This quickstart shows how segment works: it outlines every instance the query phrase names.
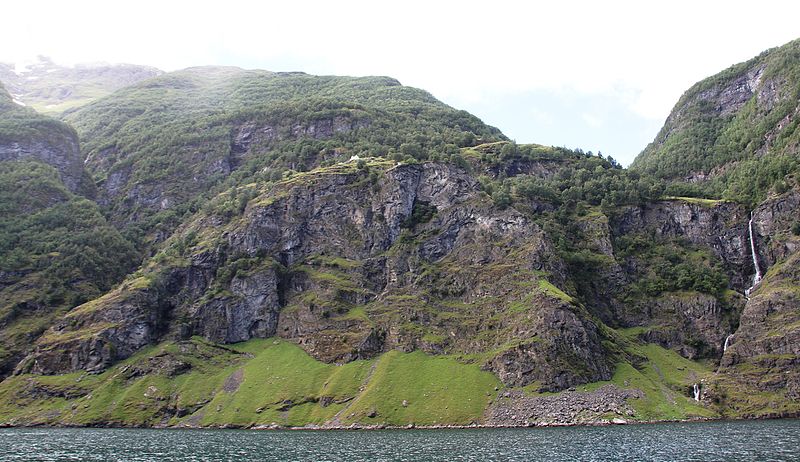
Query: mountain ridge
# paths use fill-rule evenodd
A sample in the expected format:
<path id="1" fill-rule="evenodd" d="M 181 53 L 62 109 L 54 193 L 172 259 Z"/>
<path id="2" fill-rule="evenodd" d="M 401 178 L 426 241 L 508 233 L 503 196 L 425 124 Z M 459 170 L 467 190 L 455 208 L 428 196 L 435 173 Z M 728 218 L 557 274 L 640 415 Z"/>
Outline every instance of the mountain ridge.
<path id="1" fill-rule="evenodd" d="M 654 158 L 682 155 L 666 143 L 650 145 L 632 170 L 584 151 L 511 143 L 500 131 L 388 77 L 353 78 L 244 70 L 228 67 L 199 67 L 167 74 L 134 84 L 63 115 L 78 133 L 88 169 L 97 181 L 97 203 L 121 240 L 144 256 L 141 267 L 110 284 L 104 294 L 56 310 L 46 329 L 31 337 L 12 374 L 0 382 L 0 421 L 15 425 L 208 426 L 265 427 L 273 426 L 532 425 L 717 418 L 748 418 L 798 414 L 800 306 L 796 297 L 800 192 L 793 169 L 752 195 L 716 194 L 733 173 L 694 183 L 672 173 L 650 169 Z M 792 55 L 797 41 L 694 86 L 676 107 L 691 107 L 692 96 L 711 88 L 716 99 L 754 62 Z M 702 123 L 724 125 L 754 97 L 746 84 L 740 98 L 703 115 Z M 666 139 L 693 127 L 679 113 L 665 123 Z M 797 154 L 789 143 L 779 152 L 745 160 L 756 166 Z M 32 166 L 10 158 L 0 165 L 32 170 Z M 764 273 L 763 281 L 751 288 L 756 266 Z M 795 69 L 792 59 L 776 69 Z"/>

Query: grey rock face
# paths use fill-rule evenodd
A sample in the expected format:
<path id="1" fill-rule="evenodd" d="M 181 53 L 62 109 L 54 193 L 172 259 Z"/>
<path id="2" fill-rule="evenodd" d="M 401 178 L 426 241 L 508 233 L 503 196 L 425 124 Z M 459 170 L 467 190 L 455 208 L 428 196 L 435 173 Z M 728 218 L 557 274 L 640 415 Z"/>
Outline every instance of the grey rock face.
<path id="1" fill-rule="evenodd" d="M 541 383 L 539 391 L 557 391 L 584 383 L 611 379 L 612 369 L 602 349 L 598 348 L 600 340 L 595 326 L 575 315 L 566 305 L 561 309 L 543 313 L 533 325 L 534 333 L 533 341 L 523 343 L 496 356 L 485 367 L 495 373 L 507 386 L 524 386 L 533 382 Z"/>
<path id="2" fill-rule="evenodd" d="M 276 335 L 293 340 L 316 358 L 333 363 L 371 357 L 390 349 L 421 349 L 433 353 L 502 350 L 484 366 L 494 371 L 508 384 L 522 385 L 537 381 L 543 389 L 557 390 L 580 383 L 610 378 L 611 370 L 597 326 L 572 305 L 537 287 L 541 277 L 558 287 L 566 281 L 564 265 L 540 229 L 514 209 L 498 210 L 481 194 L 476 181 L 460 169 L 441 163 L 390 167 L 375 184 L 365 172 L 323 174 L 277 186 L 271 193 L 253 200 L 242 216 L 227 223 L 198 222 L 199 229 L 219 229 L 214 246 L 189 256 L 182 264 L 161 269 L 143 289 L 132 286 L 98 300 L 92 310 L 77 308 L 67 324 L 51 331 L 52 344 L 42 344 L 26 361 L 28 370 L 50 373 L 103 367 L 160 338 L 199 335 L 216 342 L 235 342 Z M 420 203 L 435 211 L 428 221 L 417 223 L 408 221 Z M 223 276 L 230 264 L 240 261 L 254 262 L 249 267 Z M 350 315 L 350 309 L 374 306 L 361 315 Z M 479 335 L 493 329 L 497 335 Z"/>
<path id="3" fill-rule="evenodd" d="M 712 102 L 715 106 L 715 110 L 722 116 L 727 116 L 732 114 L 739 110 L 758 91 L 759 100 L 764 100 L 764 103 L 769 104 L 771 99 L 764 89 L 759 90 L 759 86 L 761 82 L 765 66 L 761 65 L 749 69 L 724 85 L 716 85 L 706 90 L 701 92 L 696 96 L 696 100 Z M 679 116 L 683 114 L 679 112 Z"/>
<path id="4" fill-rule="evenodd" d="M 83 161 L 80 154 L 77 137 L 55 136 L 53 140 L 41 139 L 34 139 L 27 141 L 19 141 L 4 143 L 0 142 L 0 161 L 35 160 L 48 164 L 56 169 L 67 188 L 73 192 L 80 192 L 84 175 Z"/>
<path id="5" fill-rule="evenodd" d="M 675 201 L 660 201 L 639 207 L 628 207 L 618 216 L 613 219 L 611 224 L 614 234 L 618 236 L 648 230 L 658 237 L 677 237 L 685 239 L 691 243 L 709 248 L 723 263 L 730 279 L 731 285 L 741 292 L 749 285 L 746 275 L 754 272 L 749 250 L 749 241 L 747 225 L 749 218 L 747 211 L 740 205 L 724 202 L 711 206 Z"/>
<path id="6" fill-rule="evenodd" d="M 766 200 L 753 211 L 753 228 L 760 268 L 765 277 L 753 290 L 741 315 L 738 328 L 729 340 L 729 345 L 722 358 L 719 371 L 721 380 L 746 385 L 757 390 L 781 391 L 790 399 L 797 399 L 800 395 L 800 298 L 797 291 L 800 281 L 800 237 L 792 235 L 790 228 L 797 220 L 800 196 L 796 188 L 786 193 Z"/>
<path id="7" fill-rule="evenodd" d="M 797 288 L 800 284 L 800 253 L 795 253 L 780 264 L 777 270 L 773 269 L 752 294 L 742 314 L 739 326 L 729 342 L 729 347 L 722 357 L 720 370 L 723 378 L 749 384 L 757 389 L 785 392 L 788 397 L 800 398 L 800 299 L 797 293 Z"/>
<path id="8" fill-rule="evenodd" d="M 321 139 L 331 138 L 337 134 L 349 132 L 361 128 L 367 128 L 371 122 L 367 119 L 354 119 L 347 117 L 338 116 L 329 118 L 323 118 L 303 123 L 295 123 L 288 126 L 283 126 L 275 124 L 267 124 L 261 125 L 254 121 L 245 122 L 232 130 L 231 153 L 240 158 L 245 157 L 252 150 L 267 147 L 273 142 L 288 139 L 304 138 Z"/>
<path id="9" fill-rule="evenodd" d="M 276 334 L 280 306 L 278 298 L 278 276 L 272 268 L 241 277 L 235 276 L 230 284 L 231 296 L 216 299 L 189 308 L 189 315 L 193 325 L 193 331 L 210 340 L 221 343 L 234 343 L 256 338 L 266 338 Z"/>
<path id="10" fill-rule="evenodd" d="M 639 336 L 645 342 L 659 344 L 666 348 L 675 349 L 683 356 L 690 359 L 697 359 L 701 357 L 718 357 L 722 355 L 726 337 L 733 332 L 736 326 L 732 325 L 733 321 L 716 298 L 709 295 L 697 293 L 669 294 L 656 300 L 648 313 L 649 322 L 653 324 L 660 323 L 663 327 L 657 330 L 650 330 Z M 741 312 L 745 301 L 742 296 L 735 301 L 736 307 L 733 312 Z"/>
<path id="11" fill-rule="evenodd" d="M 755 357 L 765 355 L 800 355 L 800 328 L 796 325 L 800 320 L 800 302 L 795 289 L 800 285 L 800 237 L 792 235 L 790 228 L 800 217 L 800 192 L 795 188 L 784 194 L 764 201 L 753 211 L 753 231 L 761 272 L 766 275 L 763 281 L 755 287 L 742 314 L 739 329 L 735 332 L 733 345 L 723 357 L 723 366 L 734 365 Z"/>
<path id="12" fill-rule="evenodd" d="M 30 372 L 40 374 L 52 373 L 52 371 L 70 371 L 83 369 L 91 372 L 103 370 L 118 360 L 126 358 L 158 338 L 159 330 L 162 326 L 167 313 L 161 304 L 155 291 L 146 289 L 129 291 L 118 289 L 99 300 L 83 306 L 83 311 L 75 310 L 51 328 L 49 333 L 39 339 L 36 347 L 30 355 L 20 363 L 15 373 Z M 92 303 L 102 304 L 103 309 L 96 309 Z"/>
<path id="13" fill-rule="evenodd" d="M 112 169 L 100 187 L 98 202 L 106 206 L 116 206 L 114 219 L 120 224 L 134 223 L 149 212 L 171 209 L 193 199 L 220 179 L 228 176 L 249 158 L 267 153 L 280 141 L 303 138 L 324 139 L 369 126 L 370 121 L 366 119 L 353 119 L 345 117 L 333 117 L 287 125 L 271 124 L 261 125 L 251 121 L 231 128 L 231 137 L 229 149 L 225 149 L 225 142 L 175 146 L 175 156 L 183 159 L 183 163 L 191 168 L 173 173 L 169 181 L 142 181 L 135 178 L 139 167 L 136 163 Z M 108 168 L 109 159 L 122 158 L 136 153 L 121 153 L 115 146 L 90 156 L 88 163 L 95 171 Z"/>
<path id="14" fill-rule="evenodd" d="M 762 272 L 764 273 L 777 262 L 800 250 L 800 238 L 792 234 L 791 227 L 796 223 L 800 222 L 800 190 L 794 188 L 786 193 L 763 202 L 753 212 L 753 229 L 757 252 Z"/>

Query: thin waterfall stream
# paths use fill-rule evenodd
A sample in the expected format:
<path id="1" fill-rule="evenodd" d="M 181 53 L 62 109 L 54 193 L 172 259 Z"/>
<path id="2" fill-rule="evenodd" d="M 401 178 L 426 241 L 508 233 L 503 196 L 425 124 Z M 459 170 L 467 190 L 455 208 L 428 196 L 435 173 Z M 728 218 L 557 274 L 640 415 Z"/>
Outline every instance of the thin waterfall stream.
<path id="1" fill-rule="evenodd" d="M 751 212 L 748 224 L 748 230 L 751 254 L 752 259 L 755 271 L 753 278 L 753 282 L 751 286 L 745 290 L 745 297 L 749 300 L 750 294 L 762 280 L 763 277 L 758 259 L 758 255 L 755 240 L 753 228 L 753 214 Z M 723 353 L 727 350 L 733 337 L 733 332 L 725 338 L 723 349 Z"/>
<path id="2" fill-rule="evenodd" d="M 751 250 L 751 254 L 753 261 L 755 273 L 752 286 L 745 291 L 745 295 L 749 298 L 749 295 L 762 280 L 762 275 L 760 267 L 758 260 L 758 256 L 754 236 L 753 227 L 753 223 L 752 212 L 748 225 L 750 246 Z"/>

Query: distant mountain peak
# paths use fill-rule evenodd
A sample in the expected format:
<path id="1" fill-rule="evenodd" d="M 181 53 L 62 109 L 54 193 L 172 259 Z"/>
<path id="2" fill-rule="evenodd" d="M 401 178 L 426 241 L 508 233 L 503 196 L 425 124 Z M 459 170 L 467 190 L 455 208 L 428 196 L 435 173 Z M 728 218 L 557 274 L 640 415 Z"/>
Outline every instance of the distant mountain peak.
<path id="1" fill-rule="evenodd" d="M 17 103 L 30 106 L 43 113 L 58 114 L 70 109 L 82 106 L 94 100 L 111 93 L 120 88 L 163 74 L 163 71 L 153 67 L 130 64 L 116 64 L 100 62 L 63 65 L 46 56 L 41 55 L 32 60 L 21 60 L 11 63 L 0 63 L 0 80 L 7 88 Z"/>

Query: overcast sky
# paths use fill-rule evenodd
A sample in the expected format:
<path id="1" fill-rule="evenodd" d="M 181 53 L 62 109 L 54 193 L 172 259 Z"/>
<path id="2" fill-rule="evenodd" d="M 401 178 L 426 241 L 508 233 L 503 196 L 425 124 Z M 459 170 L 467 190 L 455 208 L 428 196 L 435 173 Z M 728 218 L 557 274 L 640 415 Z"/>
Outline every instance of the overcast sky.
<path id="1" fill-rule="evenodd" d="M 612 155 L 626 165 L 655 135 L 678 97 L 694 82 L 768 49 L 800 37 L 800 1 L 606 1 L 391 1 L 214 1 L 45 1 L 27 0 L 1 4 L 3 24 L 0 30 L 0 62 L 18 62 L 42 54 L 62 63 L 105 61 L 152 65 L 168 71 L 195 65 L 222 64 L 279 71 L 297 70 L 315 74 L 390 75 L 405 84 L 426 89 L 448 104 L 471 112 L 518 141 L 576 147 Z"/>

